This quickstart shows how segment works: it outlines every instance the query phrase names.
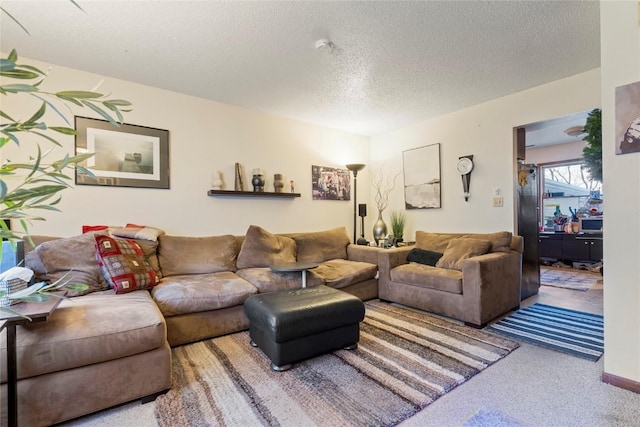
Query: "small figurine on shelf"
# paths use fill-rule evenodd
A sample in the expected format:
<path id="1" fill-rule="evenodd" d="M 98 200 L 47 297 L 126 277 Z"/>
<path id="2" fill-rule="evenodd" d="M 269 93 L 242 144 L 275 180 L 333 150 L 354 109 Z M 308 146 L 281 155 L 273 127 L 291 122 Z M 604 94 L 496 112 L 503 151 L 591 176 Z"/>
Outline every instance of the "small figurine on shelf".
<path id="1" fill-rule="evenodd" d="M 253 177 L 252 179 L 252 183 L 254 188 L 254 192 L 263 192 L 264 190 L 265 181 L 263 176 L 264 174 L 261 168 L 255 168 L 252 172 Z"/>
<path id="2" fill-rule="evenodd" d="M 290 183 L 290 192 L 293 193 L 295 192 L 295 184 L 293 180 L 291 180 Z"/>
<path id="3" fill-rule="evenodd" d="M 212 189 L 215 190 L 221 190 L 224 183 L 223 181 L 222 174 L 219 170 L 214 173 L 214 177 L 212 181 Z"/>

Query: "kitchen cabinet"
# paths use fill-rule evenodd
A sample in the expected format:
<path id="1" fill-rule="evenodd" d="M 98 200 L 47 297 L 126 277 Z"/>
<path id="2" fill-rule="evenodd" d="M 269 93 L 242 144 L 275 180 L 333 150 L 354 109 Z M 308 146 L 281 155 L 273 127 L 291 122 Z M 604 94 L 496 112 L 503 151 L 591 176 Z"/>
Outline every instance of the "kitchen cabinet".
<path id="1" fill-rule="evenodd" d="M 547 258 L 552 258 L 562 260 L 596 262 L 602 260 L 603 256 L 603 244 L 602 235 L 575 234 L 557 233 L 541 233 L 539 237 L 540 257 Z"/>

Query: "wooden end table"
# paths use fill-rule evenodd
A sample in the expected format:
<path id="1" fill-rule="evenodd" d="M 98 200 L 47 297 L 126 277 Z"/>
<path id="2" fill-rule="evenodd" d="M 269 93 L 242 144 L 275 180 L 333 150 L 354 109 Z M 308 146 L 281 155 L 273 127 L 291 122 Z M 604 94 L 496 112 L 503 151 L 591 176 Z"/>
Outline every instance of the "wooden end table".
<path id="1" fill-rule="evenodd" d="M 276 264 L 271 267 L 271 270 L 275 272 L 301 272 L 302 276 L 302 288 L 306 288 L 306 274 L 308 270 L 318 267 L 318 263 L 306 262 L 291 262 L 289 263 L 282 263 Z"/>
<path id="2" fill-rule="evenodd" d="M 6 328 L 7 346 L 7 377 L 8 399 L 8 423 L 9 427 L 16 427 L 18 424 L 17 377 L 16 331 L 16 326 L 34 322 L 46 321 L 60 303 L 62 299 L 52 296 L 49 301 L 34 303 L 20 303 L 9 306 L 10 309 L 30 318 L 30 319 L 9 313 L 4 312 L 0 312 L 0 331 Z"/>

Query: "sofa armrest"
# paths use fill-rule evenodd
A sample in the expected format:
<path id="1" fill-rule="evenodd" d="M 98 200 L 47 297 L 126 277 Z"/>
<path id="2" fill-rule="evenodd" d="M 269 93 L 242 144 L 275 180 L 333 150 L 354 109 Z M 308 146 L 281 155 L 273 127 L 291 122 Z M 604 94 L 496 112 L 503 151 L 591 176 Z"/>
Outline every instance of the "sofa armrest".
<path id="1" fill-rule="evenodd" d="M 352 244 L 347 245 L 347 259 L 353 261 L 365 262 L 377 265 L 378 263 L 378 253 L 381 249 L 375 247 L 360 245 Z"/>
<path id="2" fill-rule="evenodd" d="M 391 270 L 396 267 L 403 264 L 407 264 L 407 256 L 413 247 L 406 246 L 404 247 L 385 249 L 380 249 L 378 253 L 378 267 L 379 275 L 378 279 L 379 289 L 379 296 L 382 300 L 389 298 L 389 292 L 391 280 L 390 275 Z"/>
<path id="3" fill-rule="evenodd" d="M 464 261 L 462 265 L 464 306 L 469 322 L 479 326 L 487 322 L 511 309 L 520 306 L 520 286 L 522 266 L 522 255 L 514 250 L 507 252 L 496 252 L 470 258 Z"/>

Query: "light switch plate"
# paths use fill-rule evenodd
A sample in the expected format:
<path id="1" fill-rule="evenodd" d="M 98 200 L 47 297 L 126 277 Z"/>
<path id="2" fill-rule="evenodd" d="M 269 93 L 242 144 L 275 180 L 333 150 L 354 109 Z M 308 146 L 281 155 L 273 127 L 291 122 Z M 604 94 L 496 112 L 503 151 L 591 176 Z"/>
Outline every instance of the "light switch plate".
<path id="1" fill-rule="evenodd" d="M 503 207 L 503 197 L 499 196 L 495 197 L 493 197 L 493 207 Z"/>

